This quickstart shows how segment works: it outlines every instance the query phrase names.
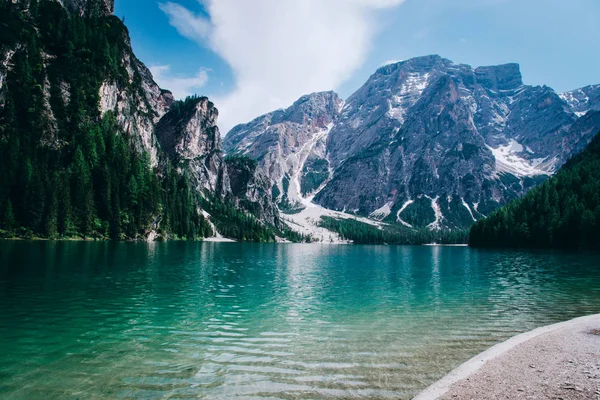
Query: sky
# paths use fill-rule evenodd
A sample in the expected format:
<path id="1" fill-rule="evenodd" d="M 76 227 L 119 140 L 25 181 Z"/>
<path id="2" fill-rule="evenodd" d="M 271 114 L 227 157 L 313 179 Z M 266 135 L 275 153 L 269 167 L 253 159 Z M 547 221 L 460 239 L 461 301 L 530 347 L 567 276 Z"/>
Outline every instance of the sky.
<path id="1" fill-rule="evenodd" d="M 178 99 L 192 94 L 205 95 L 214 101 L 220 112 L 219 126 L 223 135 L 234 126 L 279 108 L 287 107 L 304 94 L 320 91 L 335 90 L 343 98 L 350 96 L 382 65 L 423 55 L 438 54 L 455 62 L 477 66 L 502 64 L 512 62 L 520 63 L 525 84 L 550 86 L 560 92 L 600 83 L 600 0 L 185 0 L 115 0 L 115 15 L 124 18 L 131 35 L 134 52 L 150 69 L 161 87 L 172 91 Z"/>

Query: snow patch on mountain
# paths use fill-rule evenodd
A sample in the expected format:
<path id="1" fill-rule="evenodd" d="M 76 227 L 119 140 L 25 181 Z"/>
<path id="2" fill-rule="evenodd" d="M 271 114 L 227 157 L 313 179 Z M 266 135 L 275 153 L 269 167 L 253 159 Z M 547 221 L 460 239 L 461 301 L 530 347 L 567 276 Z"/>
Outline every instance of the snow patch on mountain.
<path id="1" fill-rule="evenodd" d="M 401 218 L 401 214 L 405 211 L 407 207 L 414 203 L 414 200 L 407 200 L 398 211 L 396 215 L 396 220 L 403 225 L 410 228 L 414 227 L 410 224 L 406 222 Z"/>
<path id="2" fill-rule="evenodd" d="M 305 143 L 297 153 L 293 153 L 287 158 L 285 163 L 288 167 L 288 173 L 291 177 L 288 189 L 288 198 L 291 203 L 302 203 L 303 199 L 301 189 L 301 175 L 308 158 L 313 152 L 314 149 L 317 144 L 322 141 L 326 141 L 328 135 L 333 127 L 334 123 L 330 123 L 325 130 L 315 134 L 309 141 Z"/>
<path id="3" fill-rule="evenodd" d="M 386 218 L 391 214 L 393 205 L 394 205 L 394 201 L 387 203 L 383 206 L 377 210 L 376 210 L 369 215 L 369 217 L 380 221 Z"/>
<path id="4" fill-rule="evenodd" d="M 551 175 L 552 171 L 547 169 L 546 158 L 537 158 L 530 161 L 520 156 L 525 150 L 524 146 L 512 139 L 511 139 L 507 145 L 494 148 L 488 146 L 495 158 L 496 162 L 496 173 L 509 173 L 519 177 L 546 175 Z"/>
<path id="5" fill-rule="evenodd" d="M 283 214 L 283 218 L 287 225 L 293 230 L 297 232 L 311 237 L 319 242 L 339 244 L 351 243 L 350 241 L 342 239 L 339 234 L 319 226 L 322 217 L 328 217 L 338 219 L 350 219 L 354 220 L 377 227 L 381 229 L 382 224 L 367 218 L 359 217 L 342 212 L 330 210 L 313 203 L 307 199 L 302 198 L 302 203 L 304 208 L 301 212 L 293 214 Z"/>
<path id="6" fill-rule="evenodd" d="M 600 110 L 600 85 L 592 85 L 571 91 L 559 94 L 560 98 L 566 102 L 570 109 L 574 112 L 577 117 L 581 117 L 588 113 L 591 110 Z"/>
<path id="7" fill-rule="evenodd" d="M 407 74 L 406 79 L 400 87 L 398 92 L 393 95 L 388 101 L 389 109 L 387 114 L 389 118 L 395 119 L 403 124 L 409 108 L 415 104 L 421 96 L 428 85 L 431 74 L 429 73 L 412 72 Z"/>
<path id="8" fill-rule="evenodd" d="M 426 199 L 427 197 L 431 202 L 431 206 L 434 212 L 435 216 L 435 221 L 428 225 L 427 228 L 431 230 L 438 230 L 442 229 L 442 221 L 444 218 L 443 214 L 440 207 L 438 203 L 439 197 L 440 196 L 436 196 L 435 198 L 425 195 Z"/>
<path id="9" fill-rule="evenodd" d="M 465 202 L 464 198 L 461 198 L 462 204 L 468 211 L 470 215 L 474 222 L 476 222 L 477 221 L 471 209 L 467 203 Z"/>

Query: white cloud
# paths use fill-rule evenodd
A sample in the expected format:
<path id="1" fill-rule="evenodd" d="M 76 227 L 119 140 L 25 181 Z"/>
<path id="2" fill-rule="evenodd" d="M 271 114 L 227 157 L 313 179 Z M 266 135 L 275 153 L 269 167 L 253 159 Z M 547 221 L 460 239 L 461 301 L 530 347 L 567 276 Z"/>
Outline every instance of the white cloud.
<path id="1" fill-rule="evenodd" d="M 159 7 L 163 12 L 169 16 L 169 21 L 177 30 L 182 36 L 192 40 L 204 39 L 208 36 L 211 27 L 209 22 L 204 18 L 195 16 L 194 14 L 184 7 L 178 4 L 169 2 L 170 3 L 159 3 Z"/>
<path id="2" fill-rule="evenodd" d="M 235 90 L 226 96 L 214 99 L 220 111 L 220 126 L 222 132 L 226 132 L 236 124 L 246 122 L 259 115 L 289 105 L 299 97 L 310 92 L 335 89 L 357 69 L 365 59 L 377 27 L 377 11 L 399 5 L 403 0 L 200 0 L 210 16 L 210 20 L 196 15 L 179 5 L 172 3 L 161 4 L 161 9 L 168 15 L 170 22 L 180 34 L 212 49 L 230 65 L 235 77 Z"/>
<path id="3" fill-rule="evenodd" d="M 161 88 L 167 89 L 171 91 L 176 99 L 182 99 L 186 97 L 197 93 L 197 89 L 202 88 L 206 83 L 208 79 L 208 75 L 206 69 L 201 69 L 194 77 L 181 77 L 172 75 L 170 69 L 170 65 L 156 65 L 149 68 L 155 80 Z"/>

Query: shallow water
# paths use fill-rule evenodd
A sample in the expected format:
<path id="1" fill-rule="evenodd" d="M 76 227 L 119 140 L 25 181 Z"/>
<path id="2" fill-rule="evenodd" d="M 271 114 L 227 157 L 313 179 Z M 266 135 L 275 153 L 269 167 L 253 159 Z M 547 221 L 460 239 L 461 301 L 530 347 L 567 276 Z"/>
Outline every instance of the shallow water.
<path id="1" fill-rule="evenodd" d="M 532 328 L 600 311 L 600 256 L 541 252 L 486 251 L 452 247 L 410 247 L 201 243 L 134 244 L 96 243 L 0 242 L 0 399 L 114 399 L 182 399 L 187 398 L 230 399 L 409 398 L 453 368 L 493 344 Z"/>

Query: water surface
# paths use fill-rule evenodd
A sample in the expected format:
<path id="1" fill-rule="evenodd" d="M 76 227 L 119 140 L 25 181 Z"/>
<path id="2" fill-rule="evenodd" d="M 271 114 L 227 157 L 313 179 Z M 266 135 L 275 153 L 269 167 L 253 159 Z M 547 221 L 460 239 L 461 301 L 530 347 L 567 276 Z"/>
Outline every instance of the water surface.
<path id="1" fill-rule="evenodd" d="M 0 242 L 0 398 L 5 399 L 193 399 L 311 399 L 332 398 L 406 399 L 484 349 L 511 336 L 536 327 L 600 311 L 600 260 L 599 256 L 541 252 L 482 251 L 465 248 L 199 243 L 136 244 L 100 243 Z"/>

